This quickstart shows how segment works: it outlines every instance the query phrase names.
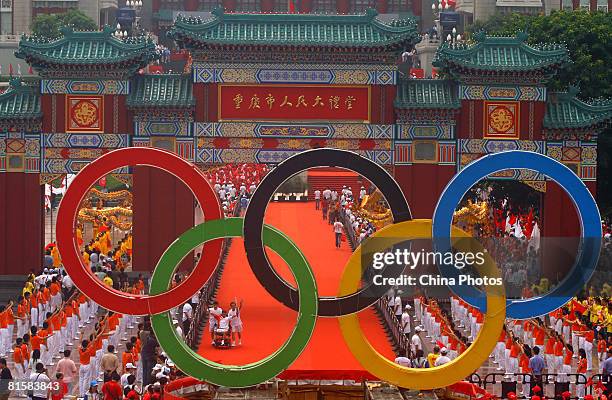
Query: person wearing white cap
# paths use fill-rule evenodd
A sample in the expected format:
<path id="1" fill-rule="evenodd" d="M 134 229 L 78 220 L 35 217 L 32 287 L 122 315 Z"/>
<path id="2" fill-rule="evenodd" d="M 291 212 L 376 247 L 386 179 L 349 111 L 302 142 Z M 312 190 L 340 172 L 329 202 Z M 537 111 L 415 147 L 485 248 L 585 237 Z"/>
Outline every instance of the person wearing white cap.
<path id="1" fill-rule="evenodd" d="M 398 319 L 401 319 L 401 316 L 403 312 L 402 301 L 401 297 L 399 296 L 403 294 L 403 290 L 398 290 L 395 297 L 394 302 L 394 313 Z"/>
<path id="2" fill-rule="evenodd" d="M 134 364 L 132 363 L 127 363 L 124 368 L 124 372 L 121 376 L 120 381 L 121 386 L 124 387 L 128 384 L 128 378 L 130 375 L 134 375 L 136 372 L 136 368 Z"/>
<path id="3" fill-rule="evenodd" d="M 183 338 L 183 331 L 180 325 L 179 324 L 177 319 L 173 319 L 173 323 L 176 327 L 176 332 L 179 337 Z"/>
<path id="4" fill-rule="evenodd" d="M 447 356 L 448 352 L 447 348 L 445 347 L 444 347 L 440 349 L 440 356 L 436 359 L 435 364 L 436 367 L 443 365 L 450 362 L 451 361 L 449 357 Z"/>
<path id="5" fill-rule="evenodd" d="M 409 309 L 410 311 L 411 307 L 408 303 L 404 308 L 404 310 L 400 318 L 400 323 L 402 328 L 402 332 L 406 335 L 408 336 L 409 335 L 411 331 L 411 327 L 410 322 L 411 322 L 411 318 L 409 314 Z"/>
<path id="6" fill-rule="evenodd" d="M 422 342 L 419 333 L 422 332 L 422 328 L 420 326 L 416 326 L 418 327 L 415 327 L 415 334 L 412 336 L 410 344 L 412 353 L 416 354 L 417 350 L 423 350 Z"/>

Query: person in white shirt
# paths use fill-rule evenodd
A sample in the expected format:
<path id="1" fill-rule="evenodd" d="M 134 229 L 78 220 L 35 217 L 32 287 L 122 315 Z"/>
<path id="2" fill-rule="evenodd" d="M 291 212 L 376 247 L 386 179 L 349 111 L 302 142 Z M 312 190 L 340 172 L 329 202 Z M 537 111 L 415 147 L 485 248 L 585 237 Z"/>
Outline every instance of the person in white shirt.
<path id="1" fill-rule="evenodd" d="M 193 308 L 190 303 L 186 303 L 183 305 L 182 312 L 182 326 L 184 334 L 188 334 L 193 315 Z"/>
<path id="2" fill-rule="evenodd" d="M 174 319 L 173 318 L 173 323 L 176 327 L 176 332 L 179 337 L 183 338 L 183 332 L 178 320 Z"/>
<path id="3" fill-rule="evenodd" d="M 401 316 L 403 312 L 402 303 L 402 301 L 400 295 L 404 293 L 403 292 L 402 290 L 398 290 L 394 301 L 394 313 L 398 319 L 401 319 Z"/>
<path id="4" fill-rule="evenodd" d="M 241 341 L 242 333 L 242 321 L 240 315 L 243 305 L 243 300 L 241 300 L 239 306 L 237 306 L 235 301 L 230 303 L 230 309 L 228 312 L 228 316 L 230 319 L 230 325 L 232 329 L 231 338 L 231 345 L 234 346 L 236 345 L 236 335 L 238 338 L 238 345 L 242 345 Z"/>
<path id="5" fill-rule="evenodd" d="M 221 316 L 223 312 L 223 311 L 219 306 L 217 301 L 213 301 L 212 305 L 213 306 L 208 309 L 209 317 L 209 331 L 211 336 L 211 340 L 212 340 L 211 344 L 214 344 L 214 331 L 218 324 L 217 323 L 217 318 Z"/>
<path id="6" fill-rule="evenodd" d="M 42 362 L 38 362 L 35 367 L 35 371 L 31 374 L 29 380 L 34 390 L 32 391 L 33 397 L 32 395 L 31 399 L 36 400 L 48 399 L 48 388 L 51 381 L 49 377 L 46 374 L 46 370 Z"/>
<path id="7" fill-rule="evenodd" d="M 435 364 L 436 367 L 443 365 L 450 362 L 451 361 L 449 357 L 447 355 L 448 352 L 446 348 L 442 348 L 440 351 L 440 356 L 436 359 Z"/>
<path id="8" fill-rule="evenodd" d="M 414 355 L 419 350 L 423 350 L 422 342 L 420 337 L 419 334 L 422 330 L 422 328 L 418 326 L 415 329 L 415 334 L 412 336 L 411 341 L 411 350 Z"/>
<path id="9" fill-rule="evenodd" d="M 341 239 L 344 226 L 343 225 L 337 218 L 335 222 L 334 221 L 333 227 L 335 235 L 335 244 L 336 248 L 340 248 L 341 246 Z"/>
<path id="10" fill-rule="evenodd" d="M 363 186 L 362 185 L 360 191 L 359 196 L 359 200 L 362 201 L 364 197 L 365 197 L 367 193 L 365 187 Z"/>
<path id="11" fill-rule="evenodd" d="M 411 318 L 409 314 L 409 310 L 411 309 L 411 306 L 407 304 L 404 309 L 404 311 L 401 316 L 401 322 L 402 330 L 405 335 L 409 335 L 411 331 Z"/>
<path id="12" fill-rule="evenodd" d="M 128 385 L 128 378 L 130 375 L 134 375 L 136 372 L 136 368 L 133 363 L 127 363 L 125 367 L 125 370 L 123 375 L 121 375 L 120 379 L 120 383 L 122 387 L 124 387 Z"/>
<path id="13" fill-rule="evenodd" d="M 317 189 L 314 193 L 315 205 L 315 209 L 318 210 L 320 209 L 320 203 L 321 195 L 321 191 Z"/>
<path id="14" fill-rule="evenodd" d="M 221 334 L 222 336 L 221 341 L 221 345 L 224 345 L 226 340 L 230 340 L 230 335 L 229 337 L 230 331 L 231 317 L 229 317 L 227 313 L 223 312 L 222 317 L 219 321 L 219 325 L 216 329 L 217 334 Z"/>
<path id="15" fill-rule="evenodd" d="M 411 367 L 411 360 L 407 357 L 406 356 L 406 352 L 403 350 L 401 350 L 397 358 L 395 358 L 394 362 L 399 365 L 407 368 Z"/>
<path id="16" fill-rule="evenodd" d="M 335 190 L 331 192 L 331 199 L 334 203 L 338 198 L 338 192 Z"/>

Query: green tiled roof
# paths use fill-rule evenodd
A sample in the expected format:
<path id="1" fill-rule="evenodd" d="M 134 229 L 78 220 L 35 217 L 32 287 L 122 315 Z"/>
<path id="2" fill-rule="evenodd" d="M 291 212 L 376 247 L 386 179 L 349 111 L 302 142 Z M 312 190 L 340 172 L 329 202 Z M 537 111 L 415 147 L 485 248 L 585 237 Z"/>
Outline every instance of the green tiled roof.
<path id="1" fill-rule="evenodd" d="M 576 129 L 585 128 L 612 123 L 612 100 L 598 100 L 587 103 L 576 98 L 576 90 L 570 90 L 569 92 L 563 93 L 549 93 L 548 98 L 546 112 L 543 123 L 543 126 L 548 129 Z"/>
<path id="2" fill-rule="evenodd" d="M 10 86 L 4 93 L 0 94 L 0 119 L 21 119 L 38 118 L 42 116 L 40 101 L 40 96 L 35 88 L 23 85 L 20 80 L 15 79 L 10 82 Z"/>
<path id="3" fill-rule="evenodd" d="M 212 13 L 210 18 L 203 20 L 198 18 L 178 17 L 169 35 L 181 44 L 189 42 L 204 45 L 218 44 L 237 45 L 251 44 L 264 45 L 309 46 L 308 45 L 358 48 L 363 47 L 383 47 L 390 46 L 401 47 L 419 40 L 416 23 L 411 19 L 396 20 L 389 23 L 384 23 L 376 18 L 377 14 L 376 10 L 368 10 L 362 15 L 277 14 L 252 14 L 224 13 L 222 8 L 217 8 Z"/>
<path id="4" fill-rule="evenodd" d="M 487 36 L 483 33 L 474 34 L 475 43 L 454 43 L 444 42 L 439 48 L 434 58 L 433 65 L 439 68 L 451 70 L 496 71 L 502 72 L 511 71 L 520 71 L 539 70 L 562 65 L 571 62 L 567 48 L 563 45 L 555 44 L 546 44 L 535 46 L 531 46 L 525 43 L 528 36 L 524 33 L 520 33 L 515 37 L 499 37 Z"/>
<path id="5" fill-rule="evenodd" d="M 100 31 L 73 31 L 70 27 L 62 29 L 64 36 L 56 41 L 36 36 L 23 36 L 20 41 L 19 48 L 15 54 L 18 58 L 24 59 L 34 66 L 39 67 L 49 65 L 96 66 L 107 69 L 109 66 L 121 64 L 132 69 L 138 69 L 147 65 L 152 61 L 158 58 L 154 43 L 150 38 L 138 37 L 123 39 L 118 39 L 113 36 L 114 30 L 108 26 Z"/>
<path id="6" fill-rule="evenodd" d="M 430 109 L 434 108 L 441 109 L 452 109 L 460 107 L 460 102 L 458 98 L 458 90 L 457 85 L 450 81 L 438 79 L 401 79 L 398 84 L 396 98 L 394 102 L 395 107 L 399 109 Z"/>
<path id="7" fill-rule="evenodd" d="M 190 75 L 170 74 L 158 74 L 154 75 L 140 75 L 134 78 L 131 92 L 127 99 L 127 105 L 133 107 L 190 107 L 195 105 L 195 101 L 192 90 L 192 81 Z"/>

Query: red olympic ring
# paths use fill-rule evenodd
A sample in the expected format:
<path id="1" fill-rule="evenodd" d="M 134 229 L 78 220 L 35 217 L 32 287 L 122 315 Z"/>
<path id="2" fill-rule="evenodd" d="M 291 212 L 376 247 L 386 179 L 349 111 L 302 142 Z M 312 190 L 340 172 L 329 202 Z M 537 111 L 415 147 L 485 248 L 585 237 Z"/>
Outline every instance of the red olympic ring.
<path id="1" fill-rule="evenodd" d="M 221 208 L 215 192 L 201 171 L 194 165 L 172 153 L 158 149 L 133 147 L 119 149 L 108 153 L 92 161 L 77 174 L 61 201 L 57 218 L 57 242 L 65 269 L 76 285 L 85 295 L 97 303 L 114 312 L 136 315 L 158 314 L 169 310 L 185 302 L 205 284 L 214 271 L 221 256 L 222 248 L 222 238 L 204 244 L 203 251 L 207 256 L 201 258 L 191 274 L 181 284 L 161 294 L 153 296 L 130 294 L 108 287 L 100 280 L 83 264 L 75 236 L 75 222 L 81 202 L 92 185 L 111 171 L 127 165 L 145 165 L 161 169 L 180 179 L 192 192 L 202 208 L 206 220 L 223 219 Z"/>

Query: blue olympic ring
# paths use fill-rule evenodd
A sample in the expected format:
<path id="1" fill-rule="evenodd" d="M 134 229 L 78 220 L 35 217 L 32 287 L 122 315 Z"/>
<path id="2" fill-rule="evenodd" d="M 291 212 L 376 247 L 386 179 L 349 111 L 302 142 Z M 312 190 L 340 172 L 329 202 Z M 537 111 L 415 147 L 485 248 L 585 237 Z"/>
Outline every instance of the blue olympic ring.
<path id="1" fill-rule="evenodd" d="M 496 153 L 485 156 L 471 163 L 453 177 L 442 193 L 433 215 L 432 230 L 436 250 L 442 252 L 451 251 L 450 229 L 456 207 L 471 187 L 491 174 L 508 169 L 528 169 L 544 174 L 560 185 L 571 198 L 578 213 L 581 225 L 581 240 L 578 252 L 578 259 L 568 276 L 556 287 L 545 295 L 528 299 L 514 300 L 507 300 L 507 317 L 513 319 L 529 319 L 549 313 L 566 304 L 583 286 L 591 277 L 596 267 L 599 257 L 602 235 L 601 218 L 596 202 L 586 186 L 569 168 L 556 160 L 542 154 L 518 150 Z M 469 304 L 485 312 L 486 302 L 482 293 L 474 286 L 452 285 L 451 290 Z M 451 265 L 437 265 L 442 276 L 458 279 L 460 270 Z"/>

